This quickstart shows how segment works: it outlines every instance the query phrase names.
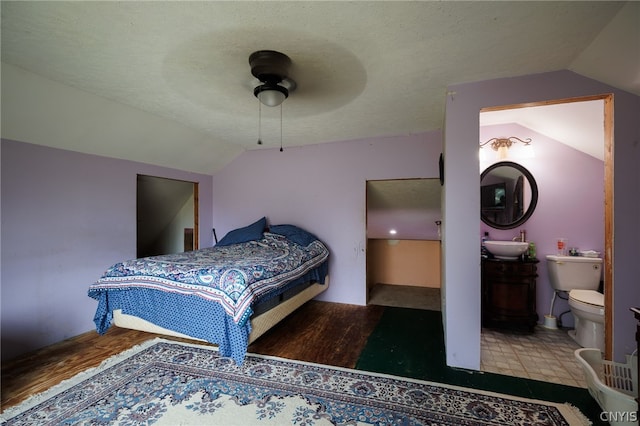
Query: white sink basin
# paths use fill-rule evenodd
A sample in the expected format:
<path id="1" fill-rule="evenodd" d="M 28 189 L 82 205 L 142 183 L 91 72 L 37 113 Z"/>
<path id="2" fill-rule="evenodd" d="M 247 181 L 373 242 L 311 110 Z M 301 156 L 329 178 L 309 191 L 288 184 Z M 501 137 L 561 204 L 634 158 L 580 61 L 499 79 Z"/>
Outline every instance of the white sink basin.
<path id="1" fill-rule="evenodd" d="M 502 259 L 507 259 L 509 260 L 516 259 L 525 252 L 528 248 L 529 244 L 528 242 L 510 241 L 485 241 L 485 246 L 487 250 L 497 258 Z"/>

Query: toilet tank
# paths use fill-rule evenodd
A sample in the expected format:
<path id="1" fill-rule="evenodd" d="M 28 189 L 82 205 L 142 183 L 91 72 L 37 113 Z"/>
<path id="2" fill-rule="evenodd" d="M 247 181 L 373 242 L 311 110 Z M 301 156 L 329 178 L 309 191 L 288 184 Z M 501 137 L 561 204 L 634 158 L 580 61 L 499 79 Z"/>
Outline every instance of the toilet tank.
<path id="1" fill-rule="evenodd" d="M 596 290 L 598 289 L 601 277 L 602 263 L 602 258 L 597 258 L 573 256 L 564 256 L 546 255 L 549 278 L 552 286 L 555 290 L 568 291 L 575 289 Z"/>

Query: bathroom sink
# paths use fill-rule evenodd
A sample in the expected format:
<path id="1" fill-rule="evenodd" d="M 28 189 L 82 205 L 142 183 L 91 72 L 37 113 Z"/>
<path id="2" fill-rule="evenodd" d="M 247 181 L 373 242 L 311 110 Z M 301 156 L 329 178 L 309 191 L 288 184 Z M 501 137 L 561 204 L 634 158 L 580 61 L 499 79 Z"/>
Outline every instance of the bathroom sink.
<path id="1" fill-rule="evenodd" d="M 528 249 L 529 243 L 525 242 L 515 241 L 485 241 L 485 246 L 487 250 L 497 258 L 502 259 L 517 259 L 521 255 Z"/>

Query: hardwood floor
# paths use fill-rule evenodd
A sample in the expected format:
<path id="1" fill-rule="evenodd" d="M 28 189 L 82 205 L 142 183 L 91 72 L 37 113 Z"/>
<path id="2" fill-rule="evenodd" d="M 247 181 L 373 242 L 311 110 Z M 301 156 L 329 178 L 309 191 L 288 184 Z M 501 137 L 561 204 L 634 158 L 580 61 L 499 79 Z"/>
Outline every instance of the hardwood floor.
<path id="1" fill-rule="evenodd" d="M 378 322 L 384 310 L 382 306 L 362 306 L 311 301 L 290 315 L 248 347 L 250 352 L 349 368 L 353 368 L 368 337 Z M 19 403 L 29 396 L 43 391 L 87 369 L 98 366 L 102 361 L 147 340 L 157 337 L 184 341 L 188 340 L 115 327 L 111 327 L 105 335 L 101 336 L 94 332 L 89 332 L 42 349 L 2 364 L 1 373 L 0 411 Z"/>
<path id="2" fill-rule="evenodd" d="M 311 301 L 285 319 L 279 324 L 249 346 L 249 352 L 267 355 L 273 355 L 285 358 L 349 368 L 354 368 L 367 339 L 377 324 L 384 310 L 382 306 L 362 306 L 324 302 Z"/>

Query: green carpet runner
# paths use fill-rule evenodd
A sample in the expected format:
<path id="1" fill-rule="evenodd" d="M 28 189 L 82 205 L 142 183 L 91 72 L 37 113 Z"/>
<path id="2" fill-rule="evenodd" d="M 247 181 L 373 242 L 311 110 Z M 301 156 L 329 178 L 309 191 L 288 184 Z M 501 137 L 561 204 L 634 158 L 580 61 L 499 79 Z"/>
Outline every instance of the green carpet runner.
<path id="1" fill-rule="evenodd" d="M 586 389 L 491 373 L 487 373 L 453 368 L 446 366 L 444 346 L 444 336 L 441 312 L 406 308 L 386 307 L 380 321 L 369 338 L 356 364 L 356 369 L 401 376 L 509 394 L 529 398 L 560 402 L 568 402 L 579 408 L 595 425 L 606 424 L 599 420 L 601 409 Z"/>

